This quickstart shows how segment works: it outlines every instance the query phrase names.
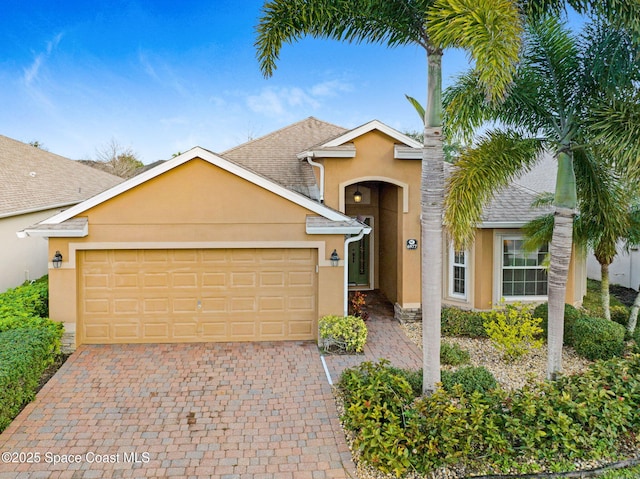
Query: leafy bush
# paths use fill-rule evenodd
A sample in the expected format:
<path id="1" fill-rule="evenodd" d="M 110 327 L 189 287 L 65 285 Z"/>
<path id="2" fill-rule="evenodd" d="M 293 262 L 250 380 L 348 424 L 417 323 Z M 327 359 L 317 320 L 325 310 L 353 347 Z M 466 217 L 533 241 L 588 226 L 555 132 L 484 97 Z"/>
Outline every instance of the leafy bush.
<path id="1" fill-rule="evenodd" d="M 56 327 L 55 324 L 47 319 L 48 313 L 48 277 L 44 276 L 36 281 L 14 288 L 10 289 L 5 292 L 0 294 L 0 332 L 22 327 L 52 327 L 55 332 Z"/>
<path id="2" fill-rule="evenodd" d="M 33 399 L 42 373 L 54 360 L 60 349 L 61 328 L 56 332 L 49 328 L 20 328 L 0 333 L 0 432 L 6 428 L 24 405 Z"/>
<path id="3" fill-rule="evenodd" d="M 564 322 L 564 333 L 563 337 L 564 339 L 563 343 L 568 346 L 572 346 L 572 339 L 571 335 L 573 326 L 575 321 L 583 317 L 583 313 L 571 305 L 565 303 Z M 543 329 L 543 335 L 546 339 L 548 332 L 548 303 L 544 302 L 536 307 L 533 312 L 533 317 L 542 319 L 542 320 L 539 326 Z"/>
<path id="4" fill-rule="evenodd" d="M 482 393 L 486 393 L 497 387 L 497 383 L 493 375 L 484 367 L 465 366 L 454 371 L 447 371 L 445 370 L 441 372 L 441 379 L 444 390 L 453 391 L 456 385 L 459 385 L 465 393 L 470 394 L 476 391 Z"/>
<path id="5" fill-rule="evenodd" d="M 611 320 L 625 327 L 627 326 L 629 320 L 630 310 L 625 306 L 617 305 L 610 307 Z"/>
<path id="6" fill-rule="evenodd" d="M 455 344 L 442 343 L 441 346 L 440 357 L 441 363 L 447 365 L 456 366 L 464 364 L 468 364 L 470 361 L 470 356 L 468 352 L 459 346 Z"/>
<path id="7" fill-rule="evenodd" d="M 461 336 L 475 338 L 483 338 L 487 337 L 483 324 L 483 319 L 481 313 L 473 311 L 464 310 L 454 307 L 443 307 L 441 311 L 441 330 L 443 336 Z"/>
<path id="8" fill-rule="evenodd" d="M 623 354 L 624 350 L 624 342 L 626 330 L 622 325 L 602 318 L 594 318 L 585 316 L 575 322 L 571 331 L 572 344 L 577 353 L 586 358 L 591 360 L 604 359 L 609 359 Z"/>
<path id="9" fill-rule="evenodd" d="M 369 320 L 369 314 L 363 309 L 366 305 L 366 297 L 363 293 L 359 291 L 349 293 L 349 315 L 358 317 L 365 321 Z"/>
<path id="10" fill-rule="evenodd" d="M 329 352 L 333 351 L 352 352 L 362 352 L 366 341 L 368 332 L 364 321 L 360 318 L 353 316 L 326 316 L 320 319 L 319 326 L 320 347 L 325 351 Z"/>
<path id="11" fill-rule="evenodd" d="M 467 472 L 491 470 L 495 473 L 534 472 L 553 466 L 613 457 L 640 434 L 640 354 L 596 363 L 585 373 L 527 386 L 510 394 L 498 388 L 485 393 L 465 391 L 461 385 L 454 385 L 449 390 L 440 389 L 430 396 L 415 399 L 404 376 L 385 362 L 370 363 L 344 372 L 339 386 L 345 401 L 344 425 L 354 433 L 356 447 L 361 451 L 364 460 L 384 471 L 400 475 L 409 470 L 425 475 L 442 466 L 465 467 Z"/>
<path id="12" fill-rule="evenodd" d="M 507 304 L 482 315 L 485 320 L 484 327 L 495 348 L 502 352 L 504 361 L 512 361 L 524 355 L 533 349 L 541 348 L 543 340 L 538 338 L 543 331 L 539 326 L 541 319 L 532 317 L 531 306 L 516 304 Z"/>
<path id="13" fill-rule="evenodd" d="M 366 362 L 355 368 L 345 370 L 341 376 L 339 386 L 344 398 L 345 413 L 342 418 L 345 427 L 355 432 L 354 447 L 360 450 L 364 459 L 385 472 L 395 472 L 398 476 L 410 465 L 409 452 L 403 431 L 405 426 L 404 410 L 414 399 L 413 390 L 399 370 L 388 366 L 388 361 L 382 360 L 377 363 Z"/>

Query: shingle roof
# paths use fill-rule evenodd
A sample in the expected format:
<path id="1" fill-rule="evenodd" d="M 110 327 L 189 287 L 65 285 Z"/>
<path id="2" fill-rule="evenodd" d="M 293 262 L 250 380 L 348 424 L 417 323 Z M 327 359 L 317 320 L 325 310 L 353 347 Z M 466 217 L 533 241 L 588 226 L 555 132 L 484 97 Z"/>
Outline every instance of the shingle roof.
<path id="1" fill-rule="evenodd" d="M 306 119 L 288 126 L 262 137 L 240 145 L 221 153 L 221 156 L 242 166 L 252 170 L 290 189 L 314 198 L 318 196 L 316 180 L 312 168 L 307 162 L 299 160 L 296 155 L 312 145 L 319 144 L 342 134 L 349 130 L 311 117 Z"/>
<path id="2" fill-rule="evenodd" d="M 0 135 L 0 183 L 1 187 L 0 202 L 0 218 L 30 212 L 76 204 L 101 192 L 123 181 L 123 179 L 84 165 L 77 162 L 4 136 Z"/>
<path id="3" fill-rule="evenodd" d="M 482 219 L 483 223 L 510 223 L 523 224 L 536 218 L 552 211 L 551 207 L 533 209 L 531 205 L 538 195 L 531 190 L 516 184 L 512 184 L 497 193 L 494 197 L 484 209 Z"/>

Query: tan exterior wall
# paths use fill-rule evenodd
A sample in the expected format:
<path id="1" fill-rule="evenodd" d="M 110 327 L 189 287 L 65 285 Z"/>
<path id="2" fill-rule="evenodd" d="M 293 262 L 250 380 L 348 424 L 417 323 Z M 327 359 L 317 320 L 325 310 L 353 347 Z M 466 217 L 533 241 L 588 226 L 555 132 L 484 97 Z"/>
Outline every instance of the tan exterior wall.
<path id="1" fill-rule="evenodd" d="M 473 307 L 476 309 L 490 309 L 493 302 L 493 271 L 494 267 L 493 250 L 493 230 L 478 230 L 476 233 L 476 239 L 474 247 L 474 270 L 473 281 L 469 288 L 474 288 L 474 298 Z"/>
<path id="2" fill-rule="evenodd" d="M 27 280 L 34 280 L 46 274 L 48 270 L 47 264 L 50 258 L 48 254 L 47 241 L 39 237 L 18 238 L 16 233 L 45 219 L 57 213 L 60 209 L 51 209 L 12 217 L 0 218 L 0 249 L 3 253 L 0 263 L 0 292 L 18 286 Z"/>
<path id="3" fill-rule="evenodd" d="M 421 164 L 420 160 L 394 160 L 394 150 L 395 140 L 375 129 L 355 139 L 356 156 L 352 158 L 335 158 L 315 159 L 325 166 L 325 203 L 330 207 L 344 211 L 348 214 L 365 214 L 368 207 L 375 211 L 375 215 L 382 215 L 381 207 L 385 209 L 384 218 L 376 216 L 374 227 L 375 240 L 379 247 L 378 254 L 379 272 L 377 276 L 377 283 L 390 300 L 398 303 L 402 308 L 418 308 L 420 303 L 420 243 L 417 250 L 406 250 L 407 239 L 420 239 L 420 178 Z M 351 200 L 356 183 L 370 182 L 380 185 L 395 185 L 386 189 L 382 186 L 380 190 L 386 193 L 384 201 L 376 196 L 376 191 L 372 188 L 371 196 L 364 195 L 363 202 L 354 208 Z M 392 209 L 397 209 L 397 222 L 394 224 L 389 215 Z M 392 257 L 396 264 L 395 269 L 389 270 L 386 266 L 392 263 Z M 389 198 L 390 194 L 395 195 L 394 201 Z"/>
<path id="4" fill-rule="evenodd" d="M 477 231 L 473 251 L 473 265 L 474 271 L 472 275 L 473 280 L 471 288 L 474 295 L 473 308 L 480 310 L 490 309 L 492 304 L 499 302 L 501 298 L 496 295 L 495 288 L 496 277 L 499 273 L 500 258 L 495 258 L 495 252 L 499 250 L 500 246 L 493 243 L 500 240 L 495 233 L 518 233 L 518 230 L 504 230 L 482 229 Z M 579 306 L 586 291 L 585 260 L 584 256 L 578 253 L 573 249 L 569 272 L 566 293 L 566 303 Z M 448 300 L 446 304 L 455 304 L 455 301 Z"/>
<path id="5" fill-rule="evenodd" d="M 330 267 L 329 257 L 333 249 L 343 252 L 343 235 L 307 235 L 305 231 L 306 216 L 316 214 L 298 205 L 199 159 L 195 159 L 176 168 L 83 213 L 89 220 L 89 235 L 84 238 L 52 238 L 49 243 L 49 256 L 60 250 L 64 258 L 62 269 L 49 270 L 52 295 L 51 318 L 64 322 L 73 329 L 77 320 L 76 303 L 76 251 L 86 249 L 122 249 L 246 247 L 258 248 L 277 247 L 314 248 L 318 250 L 318 279 L 319 315 L 343 313 L 343 267 Z"/>

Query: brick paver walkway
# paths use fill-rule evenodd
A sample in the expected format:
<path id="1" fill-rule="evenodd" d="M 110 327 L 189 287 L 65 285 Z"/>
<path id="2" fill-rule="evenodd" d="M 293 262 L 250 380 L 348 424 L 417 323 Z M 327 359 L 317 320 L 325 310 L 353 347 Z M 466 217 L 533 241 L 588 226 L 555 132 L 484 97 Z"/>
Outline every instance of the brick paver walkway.
<path id="1" fill-rule="evenodd" d="M 355 470 L 338 421 L 331 390 L 327 382 L 316 344 L 308 342 L 251 343 L 90 346 L 80 347 L 40 392 L 37 397 L 0 436 L 0 453 L 14 453 L 9 457 L 3 454 L 0 464 L 0 478 L 82 478 L 175 477 L 324 479 L 355 477 Z M 16 458 L 21 464 L 7 461 Z"/>
<path id="2" fill-rule="evenodd" d="M 393 310 L 391 305 L 381 298 L 378 292 L 369 292 L 367 296 L 367 309 L 371 317 L 367 322 L 368 334 L 367 343 L 364 350 L 364 354 L 354 355 L 328 355 L 324 358 L 333 382 L 337 382 L 343 370 L 357 365 L 365 361 L 377 361 L 383 358 L 387 359 L 395 366 L 403 368 L 416 369 L 422 367 L 422 352 L 403 332 L 398 322 L 393 319 Z"/>

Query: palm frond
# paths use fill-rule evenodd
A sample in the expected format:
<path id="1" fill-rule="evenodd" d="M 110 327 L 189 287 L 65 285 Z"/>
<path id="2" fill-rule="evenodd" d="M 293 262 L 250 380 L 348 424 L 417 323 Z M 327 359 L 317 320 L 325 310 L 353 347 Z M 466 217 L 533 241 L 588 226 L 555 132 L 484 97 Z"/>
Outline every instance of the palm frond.
<path id="1" fill-rule="evenodd" d="M 494 131 L 481 138 L 477 147 L 467 149 L 462 152 L 453 171 L 447 180 L 444 221 L 457 248 L 467 246 L 473 238 L 474 231 L 481 219 L 484 206 L 489 202 L 495 192 L 511 183 L 515 179 L 530 169 L 537 161 L 542 151 L 542 144 L 539 140 L 526 138 L 513 131 Z"/>
<path id="2" fill-rule="evenodd" d="M 442 48 L 456 47 L 465 49 L 475 64 L 478 80 L 484 91 L 486 98 L 490 101 L 502 100 L 507 93 L 515 72 L 515 65 L 518 59 L 522 30 L 521 18 L 515 1 L 509 0 L 434 0 L 432 5 L 427 11 L 427 30 L 432 43 Z"/>
<path id="3" fill-rule="evenodd" d="M 550 214 L 543 215 L 530 221 L 523 226 L 522 229 L 525 235 L 525 240 L 523 244 L 524 249 L 528 251 L 534 251 L 546 244 L 550 243 L 552 238 L 554 221 L 554 215 L 550 213 Z"/>
<path id="4" fill-rule="evenodd" d="M 414 108 L 420 118 L 422 123 L 424 123 L 425 119 L 425 109 L 419 101 L 413 97 L 409 96 L 410 95 L 405 94 L 405 97 Z"/>
<path id="5" fill-rule="evenodd" d="M 585 116 L 586 129 L 591 141 L 598 149 L 609 163 L 625 170 L 626 174 L 636 179 L 640 178 L 640 92 L 634 91 L 629 93 L 626 99 L 611 100 L 603 99 L 595 101 Z"/>
<path id="6" fill-rule="evenodd" d="M 415 43 L 426 49 L 427 41 L 424 21 L 428 0 L 270 0 L 263 5 L 257 28 L 257 38 L 255 45 L 261 70 L 266 78 L 273 74 L 283 45 L 297 42 L 306 36 L 358 43 L 362 42 L 384 44 L 390 47 Z"/>

